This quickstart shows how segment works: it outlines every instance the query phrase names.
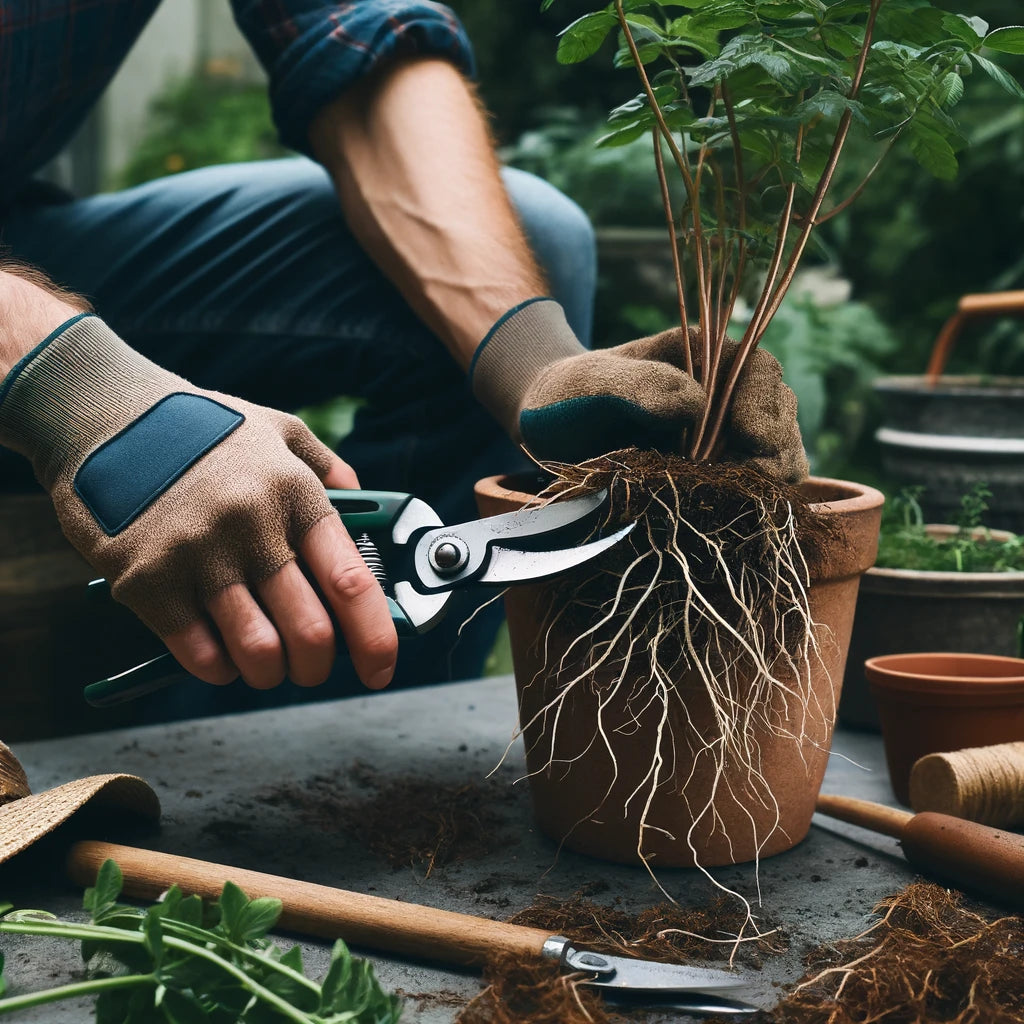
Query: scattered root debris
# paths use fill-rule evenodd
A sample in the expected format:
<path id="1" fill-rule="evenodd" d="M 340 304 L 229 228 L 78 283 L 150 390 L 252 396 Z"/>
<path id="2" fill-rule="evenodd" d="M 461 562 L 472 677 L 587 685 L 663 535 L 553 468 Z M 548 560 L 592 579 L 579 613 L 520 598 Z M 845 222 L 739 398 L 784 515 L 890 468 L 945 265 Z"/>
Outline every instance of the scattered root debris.
<path id="1" fill-rule="evenodd" d="M 286 782 L 260 794 L 256 799 L 271 806 L 291 808 L 303 823 L 324 832 L 346 832 L 394 868 L 424 868 L 426 878 L 434 869 L 461 862 L 477 860 L 515 843 L 498 808 L 519 798 L 504 776 L 458 783 L 431 781 L 420 776 L 382 778 L 367 765 L 357 764 L 349 772 L 349 780 L 360 786 L 360 792 L 352 792 L 343 777 L 316 775 L 302 782 Z"/>
<path id="2" fill-rule="evenodd" d="M 749 929 L 748 915 L 723 897 L 708 907 L 689 909 L 673 904 L 664 904 L 630 915 L 617 904 L 601 905 L 588 899 L 586 890 L 564 899 L 540 895 L 531 906 L 509 918 L 510 922 L 565 935 L 594 951 L 671 962 L 726 960 L 760 968 L 764 958 L 781 952 L 789 946 L 785 933 L 775 930 L 744 938 L 743 928 Z M 620 1011 L 607 1005 L 594 989 L 581 984 L 581 975 L 566 975 L 557 965 L 509 956 L 494 959 L 484 971 L 485 989 L 464 1008 L 456 1024 L 612 1024 L 647 1019 L 642 1010 Z"/>
<path id="3" fill-rule="evenodd" d="M 963 906 L 962 896 L 930 883 L 915 883 L 875 907 L 882 918 L 858 936 L 816 949 L 804 959 L 811 971 L 775 1009 L 750 1020 L 762 1024 L 1019 1024 L 1024 1021 L 1024 919 L 1018 916 L 984 916 Z"/>
<path id="4" fill-rule="evenodd" d="M 557 964 L 539 961 L 525 963 L 513 955 L 493 960 L 483 974 L 486 986 L 462 1011 L 456 1019 L 456 1024 L 619 1024 L 626 1019 L 609 1013 L 602 999 L 590 988 L 581 984 L 581 975 L 565 974 Z"/>
<path id="5" fill-rule="evenodd" d="M 540 894 L 531 906 L 510 918 L 511 923 L 551 930 L 552 934 L 565 935 L 597 952 L 677 963 L 693 959 L 726 961 L 759 968 L 767 957 L 783 952 L 789 945 L 788 937 L 779 929 L 765 928 L 754 931 L 745 909 L 723 895 L 707 907 L 691 908 L 666 902 L 632 915 L 621 909 L 617 901 L 610 906 L 596 903 L 578 893 L 566 900 Z"/>

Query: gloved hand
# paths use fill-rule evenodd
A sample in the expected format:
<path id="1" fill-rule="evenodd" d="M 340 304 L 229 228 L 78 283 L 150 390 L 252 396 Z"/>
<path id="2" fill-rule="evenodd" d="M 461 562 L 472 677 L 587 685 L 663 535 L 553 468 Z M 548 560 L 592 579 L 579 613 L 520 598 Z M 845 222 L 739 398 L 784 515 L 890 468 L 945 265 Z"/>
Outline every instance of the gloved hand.
<path id="1" fill-rule="evenodd" d="M 152 630 L 165 639 L 204 619 L 211 603 L 233 594 L 224 618 L 241 624 L 237 631 L 257 633 L 262 611 L 246 590 L 257 589 L 291 562 L 313 526 L 333 516 L 348 547 L 343 553 L 354 576 L 364 566 L 327 499 L 322 480 L 342 463 L 296 417 L 201 389 L 153 364 L 123 343 L 98 317 L 84 313 L 64 323 L 16 366 L 0 386 L 0 443 L 29 457 L 40 482 L 50 493 L 65 534 L 82 555 L 110 581 L 113 596 L 133 610 Z M 390 620 L 383 593 L 361 577 L 348 582 L 371 607 L 353 627 L 349 645 L 361 676 L 380 675 L 380 657 L 366 655 L 361 646 L 367 632 L 385 637 Z M 316 596 L 295 565 L 290 567 L 281 619 L 294 615 L 317 625 L 310 599 Z M 317 575 L 345 630 L 346 609 L 336 583 L 345 576 L 344 568 L 322 568 Z M 274 620 L 291 653 L 296 625 Z M 234 657 L 233 640 L 244 648 L 249 640 L 224 635 L 224 643 L 240 668 L 246 657 Z M 322 608 L 319 628 L 334 649 L 330 621 Z"/>
<path id="2" fill-rule="evenodd" d="M 474 393 L 537 459 L 577 463 L 607 452 L 632 446 L 681 454 L 684 435 L 700 421 L 705 389 L 685 371 L 685 336 L 680 328 L 604 350 L 586 351 L 573 336 L 557 303 L 542 299 L 516 308 L 490 332 L 475 356 L 472 374 Z M 796 398 L 783 382 L 779 363 L 768 353 L 758 349 L 745 367 L 736 388 L 723 435 L 722 460 L 748 463 L 777 480 L 795 484 L 806 477 L 808 468 L 796 420 Z M 720 374 L 727 375 L 739 346 L 727 339 L 723 352 Z"/>

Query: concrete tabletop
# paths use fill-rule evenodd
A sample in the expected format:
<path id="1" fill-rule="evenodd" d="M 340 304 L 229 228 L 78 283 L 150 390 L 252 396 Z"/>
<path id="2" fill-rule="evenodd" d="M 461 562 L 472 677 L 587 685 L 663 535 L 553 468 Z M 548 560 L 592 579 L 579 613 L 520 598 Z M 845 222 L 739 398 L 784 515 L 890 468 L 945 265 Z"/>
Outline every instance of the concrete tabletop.
<path id="1" fill-rule="evenodd" d="M 164 807 L 161 828 L 135 842 L 156 849 L 502 920 L 530 903 L 537 893 L 566 897 L 589 885 L 599 903 L 620 897 L 622 909 L 635 912 L 664 900 L 643 869 L 612 865 L 563 851 L 534 828 L 525 781 L 521 748 L 515 744 L 502 762 L 516 719 L 514 686 L 509 676 L 421 689 L 17 745 L 34 793 L 82 776 L 118 771 L 141 775 L 153 785 Z M 809 837 L 792 851 L 764 861 L 760 867 L 761 915 L 788 931 L 790 950 L 765 962 L 759 984 L 743 997 L 768 1008 L 778 999 L 775 984 L 801 976 L 801 954 L 823 942 L 861 932 L 874 904 L 914 879 L 894 840 L 817 816 Z M 431 779 L 443 784 L 480 783 L 501 762 L 497 776 L 504 784 L 496 808 L 507 840 L 490 853 L 426 873 L 424 867 L 393 869 L 350 835 L 310 818 L 309 810 L 273 796 L 283 791 L 344 789 L 371 775 L 376 786 L 393 779 Z M 406 992 L 405 1021 L 415 1024 L 448 1023 L 480 987 L 475 974 L 398 960 L 374 951 L 360 950 L 372 959 L 384 986 Z M 824 790 L 894 804 L 879 736 L 837 730 Z M 76 945 L 11 935 L 1 939 L 12 993 L 64 983 L 80 968 Z M 42 867 L 32 870 L 32 850 L 0 874 L 0 896 L 20 907 L 42 908 L 84 921 L 79 891 Z M 658 880 L 682 905 L 703 906 L 712 901 L 716 892 L 697 870 L 659 869 Z M 73 1023 L 92 1019 L 88 1003 L 39 1006 L 17 1020 Z M 717 880 L 756 901 L 757 888 L 752 864 L 714 870 Z M 328 962 L 329 943 L 303 941 L 307 966 L 319 977 Z M 695 1018 L 677 1013 L 651 1019 L 685 1021 Z"/>

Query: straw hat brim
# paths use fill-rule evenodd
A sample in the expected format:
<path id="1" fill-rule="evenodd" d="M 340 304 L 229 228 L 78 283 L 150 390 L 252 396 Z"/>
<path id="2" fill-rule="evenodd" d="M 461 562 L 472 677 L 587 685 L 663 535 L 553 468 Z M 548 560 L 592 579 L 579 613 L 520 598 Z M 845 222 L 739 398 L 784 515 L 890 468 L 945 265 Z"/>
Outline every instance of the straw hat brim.
<path id="1" fill-rule="evenodd" d="M 7 861 L 58 827 L 87 805 L 92 809 L 121 812 L 155 820 L 159 819 L 160 807 L 157 795 L 142 778 L 124 774 L 107 774 L 75 780 L 38 794 L 25 796 L 0 806 L 0 863 Z"/>

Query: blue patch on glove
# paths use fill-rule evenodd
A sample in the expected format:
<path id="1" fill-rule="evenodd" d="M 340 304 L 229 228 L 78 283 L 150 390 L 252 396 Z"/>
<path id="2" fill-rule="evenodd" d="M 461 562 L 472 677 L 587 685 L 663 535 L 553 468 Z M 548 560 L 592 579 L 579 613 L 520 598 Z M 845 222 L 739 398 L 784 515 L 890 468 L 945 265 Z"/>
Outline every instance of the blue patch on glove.
<path id="1" fill-rule="evenodd" d="M 682 425 L 677 422 L 655 416 L 635 403 L 614 395 L 596 395 L 571 398 L 534 409 L 522 410 L 519 419 L 520 434 L 527 449 L 536 459 L 576 463 L 610 452 L 631 446 L 666 451 L 675 451 L 679 448 Z"/>
<path id="2" fill-rule="evenodd" d="M 197 461 L 245 421 L 242 414 L 204 396 L 187 393 L 177 393 L 167 396 L 88 456 L 75 476 L 75 490 L 107 535 L 114 536 L 127 527 Z"/>

